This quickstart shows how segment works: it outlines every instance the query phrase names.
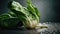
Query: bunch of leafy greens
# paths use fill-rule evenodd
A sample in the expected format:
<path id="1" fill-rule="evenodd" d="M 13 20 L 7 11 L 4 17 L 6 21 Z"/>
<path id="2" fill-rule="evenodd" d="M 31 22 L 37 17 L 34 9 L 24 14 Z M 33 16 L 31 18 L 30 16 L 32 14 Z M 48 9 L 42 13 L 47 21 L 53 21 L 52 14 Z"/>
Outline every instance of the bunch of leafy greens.
<path id="1" fill-rule="evenodd" d="M 22 21 L 23 25 L 27 28 L 35 28 L 38 23 L 39 23 L 40 14 L 37 8 L 32 4 L 31 0 L 27 0 L 27 7 L 24 7 L 19 3 L 15 1 L 13 1 L 9 2 L 8 7 L 8 8 L 12 11 L 8 13 L 0 16 L 1 26 L 3 26 L 4 24 L 5 27 L 14 26 L 19 22 L 17 21 Z M 11 22 L 9 22 L 10 20 L 11 18 Z M 13 20 L 14 20 L 14 21 L 13 22 Z M 13 24 L 15 25 L 12 25 Z"/>

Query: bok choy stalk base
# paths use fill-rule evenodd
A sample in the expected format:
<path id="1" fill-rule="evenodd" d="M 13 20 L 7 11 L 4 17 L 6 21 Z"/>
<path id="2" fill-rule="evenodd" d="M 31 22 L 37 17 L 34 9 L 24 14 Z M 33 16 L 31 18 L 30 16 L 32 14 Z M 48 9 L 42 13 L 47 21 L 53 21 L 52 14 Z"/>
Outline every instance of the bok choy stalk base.
<path id="1" fill-rule="evenodd" d="M 15 14 L 18 18 L 19 20 L 23 22 L 23 25 L 27 28 L 35 28 L 38 23 L 39 23 L 40 15 L 40 14 L 37 8 L 32 4 L 31 0 L 27 0 L 27 7 L 24 7 L 19 3 L 15 1 L 11 1 L 8 6 L 9 9 L 14 13 L 15 13 Z"/>

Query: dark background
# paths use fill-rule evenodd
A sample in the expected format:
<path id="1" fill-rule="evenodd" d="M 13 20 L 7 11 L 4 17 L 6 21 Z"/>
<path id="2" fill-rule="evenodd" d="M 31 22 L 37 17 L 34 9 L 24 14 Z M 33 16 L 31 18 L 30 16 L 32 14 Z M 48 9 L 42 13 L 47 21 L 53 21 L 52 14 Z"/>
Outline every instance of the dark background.
<path id="1" fill-rule="evenodd" d="M 37 7 L 40 12 L 41 16 L 40 22 L 48 22 L 46 21 L 51 22 L 60 22 L 60 0 L 32 0 L 33 4 Z M 9 11 L 8 7 L 7 9 L 8 2 L 13 1 L 13 0 L 0 0 L 0 14 L 1 14 L 5 13 Z M 20 3 L 24 6 L 26 7 L 26 0 L 14 0 L 16 1 Z"/>
<path id="2" fill-rule="evenodd" d="M 44 33 L 41 34 L 49 34 L 49 32 L 52 32 L 52 34 L 60 34 L 60 23 L 57 22 L 60 22 L 60 0 L 32 0 L 33 4 L 37 7 L 40 12 L 41 16 L 40 22 L 51 22 L 45 25 L 48 25 L 48 29 L 45 29 L 48 31 L 44 32 L 44 29 L 43 31 Z M 35 30 L 30 31 L 30 30 L 25 31 L 27 30 L 4 30 L 0 32 L 3 34 L 29 34 L 33 33 L 31 34 L 35 33 L 36 34 Z M 9 12 L 8 6 L 7 8 L 9 2 L 12 1 L 14 0 L 11 0 L 0 0 L 0 14 L 2 14 L 8 12 Z M 15 0 L 16 1 L 20 3 L 24 6 L 26 7 L 26 0 Z M 38 33 L 40 34 L 42 32 Z M 1 29 L 0 28 L 0 30 L 1 30 Z"/>

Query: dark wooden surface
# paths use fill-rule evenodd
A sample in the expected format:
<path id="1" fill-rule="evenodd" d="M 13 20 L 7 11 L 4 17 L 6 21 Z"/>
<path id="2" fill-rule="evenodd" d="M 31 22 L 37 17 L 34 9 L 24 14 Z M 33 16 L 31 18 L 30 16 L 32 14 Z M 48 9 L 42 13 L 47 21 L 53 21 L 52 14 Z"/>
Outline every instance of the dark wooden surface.
<path id="1" fill-rule="evenodd" d="M 55 23 L 51 22 L 49 23 L 42 23 L 40 24 L 48 26 L 48 28 L 38 29 L 32 29 L 28 30 L 23 28 L 13 29 L 7 29 L 1 30 L 0 34 L 1 33 L 2 34 L 60 34 L 60 23 Z"/>

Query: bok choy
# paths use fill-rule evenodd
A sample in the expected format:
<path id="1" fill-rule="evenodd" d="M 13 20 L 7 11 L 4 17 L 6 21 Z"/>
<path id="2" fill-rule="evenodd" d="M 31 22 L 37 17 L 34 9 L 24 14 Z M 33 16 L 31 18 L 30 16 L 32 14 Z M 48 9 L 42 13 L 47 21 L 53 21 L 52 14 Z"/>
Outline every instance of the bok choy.
<path id="1" fill-rule="evenodd" d="M 19 20 L 23 22 L 23 25 L 27 28 L 35 28 L 38 23 L 39 25 L 40 14 L 37 8 L 32 4 L 31 0 L 27 0 L 27 7 L 24 7 L 19 3 L 15 1 L 11 1 L 8 6 L 9 9 L 17 16 Z"/>

